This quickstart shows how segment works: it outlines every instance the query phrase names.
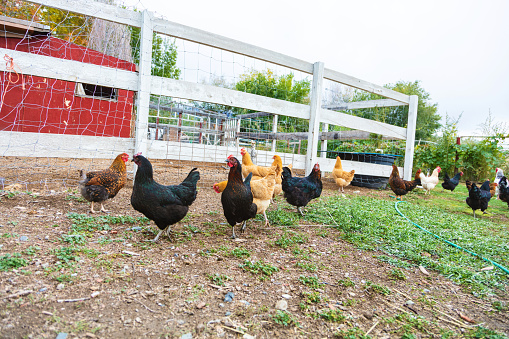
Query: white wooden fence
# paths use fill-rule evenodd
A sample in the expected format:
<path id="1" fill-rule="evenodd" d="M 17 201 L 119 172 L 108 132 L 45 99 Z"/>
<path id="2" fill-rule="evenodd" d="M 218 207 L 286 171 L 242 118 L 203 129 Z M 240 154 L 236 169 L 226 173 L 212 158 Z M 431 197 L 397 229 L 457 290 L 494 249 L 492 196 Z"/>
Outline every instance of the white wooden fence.
<path id="1" fill-rule="evenodd" d="M 140 60 L 138 73 L 74 61 L 59 59 L 0 48 L 0 55 L 8 54 L 13 58 L 24 74 L 131 90 L 137 92 L 135 138 L 129 139 L 24 133 L 0 132 L 0 154 L 6 156 L 68 156 L 73 146 L 79 146 L 80 157 L 100 157 L 101 144 L 107 148 L 118 147 L 118 151 L 142 152 L 151 158 L 191 160 L 211 162 L 222 162 L 230 153 L 239 154 L 238 147 L 199 145 L 188 145 L 172 141 L 148 140 L 148 135 L 149 100 L 151 94 L 231 106 L 275 114 L 295 117 L 309 120 L 307 156 L 280 153 L 284 163 L 293 163 L 294 168 L 305 169 L 307 173 L 315 162 L 319 162 L 324 171 L 332 170 L 335 160 L 317 157 L 319 127 L 321 123 L 343 126 L 406 141 L 406 152 L 403 172 L 405 179 L 411 179 L 418 97 L 405 95 L 327 68 L 322 62 L 311 63 L 245 43 L 158 18 L 148 11 L 136 12 L 97 2 L 81 0 L 31 0 L 30 2 L 136 27 L 141 27 Z M 313 75 L 310 105 L 299 104 L 218 87 L 202 84 L 151 76 L 152 37 L 154 31 L 163 34 L 262 60 Z M 407 129 L 342 113 L 321 107 L 321 97 L 323 90 L 323 78 L 385 97 L 390 100 L 378 100 L 374 102 L 358 102 L 345 105 L 344 109 L 352 109 L 388 106 L 409 105 Z M 391 171 L 390 166 L 344 161 L 343 165 L 346 170 L 355 169 L 358 174 L 389 176 Z M 260 165 L 271 164 L 273 152 L 259 151 L 257 160 Z M 5 64 L 0 63 L 0 71 L 9 71 Z M 29 142 L 36 137 L 38 142 Z M 21 144 L 17 147 L 12 147 L 14 143 Z M 105 155 L 110 156 L 109 150 Z"/>

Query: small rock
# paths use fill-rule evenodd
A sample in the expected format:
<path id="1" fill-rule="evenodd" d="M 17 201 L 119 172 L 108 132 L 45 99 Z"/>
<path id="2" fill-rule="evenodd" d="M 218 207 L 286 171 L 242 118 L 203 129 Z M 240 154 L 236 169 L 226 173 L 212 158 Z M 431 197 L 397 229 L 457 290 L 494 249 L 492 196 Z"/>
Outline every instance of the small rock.
<path id="1" fill-rule="evenodd" d="M 250 305 L 250 303 L 249 302 L 244 300 L 243 300 L 238 301 L 246 306 L 246 307 Z"/>
<path id="2" fill-rule="evenodd" d="M 90 338 L 96 338 L 96 335 L 92 334 L 94 333 L 87 332 L 86 334 L 85 332 L 85 337 Z"/>
<path id="3" fill-rule="evenodd" d="M 225 295 L 224 302 L 232 302 L 234 297 L 234 293 L 230 292 L 229 292 Z"/>
<path id="4" fill-rule="evenodd" d="M 291 296 L 288 294 L 284 294 L 281 296 L 285 299 L 291 299 Z"/>
<path id="5" fill-rule="evenodd" d="M 182 325 L 186 323 L 185 322 L 184 320 L 179 320 L 177 321 L 178 325 Z"/>
<path id="6" fill-rule="evenodd" d="M 199 334 L 205 330 L 205 325 L 201 323 L 197 325 L 196 328 L 196 333 Z"/>
<path id="7" fill-rule="evenodd" d="M 225 316 L 230 316 L 231 314 L 231 312 L 227 311 L 225 314 Z"/>
<path id="8" fill-rule="evenodd" d="M 58 284 L 56 288 L 57 290 L 61 290 L 64 289 L 65 285 L 63 283 L 59 283 L 61 284 Z"/>
<path id="9" fill-rule="evenodd" d="M 419 269 L 423 274 L 428 275 L 429 275 L 428 271 L 422 266 L 419 266 Z"/>
<path id="10" fill-rule="evenodd" d="M 423 289 L 423 293 L 429 293 L 430 291 L 431 290 L 425 289 Z"/>
<path id="11" fill-rule="evenodd" d="M 141 323 L 141 318 L 140 317 L 136 317 L 135 320 L 136 322 Z"/>
<path id="12" fill-rule="evenodd" d="M 222 303 L 221 304 L 220 302 L 219 307 L 224 308 L 225 305 Z"/>
<path id="13" fill-rule="evenodd" d="M 98 296 L 98 294 L 99 296 L 101 292 L 97 291 L 92 293 L 91 294 L 91 298 L 94 298 Z"/>
<path id="14" fill-rule="evenodd" d="M 280 301 L 276 302 L 275 308 L 279 310 L 286 310 L 288 307 L 288 302 L 287 304 L 286 300 L 278 300 Z"/>
<path id="15" fill-rule="evenodd" d="M 57 335 L 56 339 L 66 339 L 68 335 L 67 333 L 61 332 Z"/>
<path id="16" fill-rule="evenodd" d="M 206 303 L 204 302 L 199 302 L 196 306 L 197 309 L 201 309 L 205 307 L 206 305 Z"/>
<path id="17" fill-rule="evenodd" d="M 134 231 L 139 231 L 143 229 L 141 228 L 143 227 L 135 226 L 130 229 Z"/>
<path id="18" fill-rule="evenodd" d="M 18 239 L 21 241 L 28 241 L 28 237 L 26 236 L 22 236 Z"/>
<path id="19" fill-rule="evenodd" d="M 405 303 L 405 305 L 411 306 L 415 304 L 413 301 L 409 300 L 408 299 Z"/>
<path id="20" fill-rule="evenodd" d="M 47 288 L 45 287 L 42 288 L 38 291 L 42 292 L 46 292 L 47 290 Z"/>
<path id="21" fill-rule="evenodd" d="M 192 333 L 185 333 L 187 334 L 183 334 L 181 337 L 181 339 L 192 339 Z"/>
<path id="22" fill-rule="evenodd" d="M 363 315 L 366 319 L 370 320 L 372 319 L 374 315 L 372 313 L 368 312 L 364 312 Z"/>

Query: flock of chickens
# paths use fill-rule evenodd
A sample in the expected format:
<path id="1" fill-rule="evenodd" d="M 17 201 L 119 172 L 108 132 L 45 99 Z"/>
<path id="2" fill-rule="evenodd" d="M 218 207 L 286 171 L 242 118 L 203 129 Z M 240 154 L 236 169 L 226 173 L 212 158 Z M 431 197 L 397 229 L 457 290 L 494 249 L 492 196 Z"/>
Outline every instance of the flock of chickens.
<path id="1" fill-rule="evenodd" d="M 263 214 L 266 225 L 270 224 L 265 213 L 273 198 L 282 192 L 288 203 L 296 207 L 299 213 L 303 214 L 301 208 L 306 206 L 311 200 L 321 196 L 322 184 L 320 166 L 316 163 L 308 177 L 293 177 L 291 165 L 283 167 L 281 158 L 274 154 L 272 166 L 268 167 L 258 166 L 253 163 L 248 152 L 241 148 L 242 163 L 231 154 L 226 160 L 229 169 L 228 180 L 212 185 L 215 192 L 220 193 L 224 216 L 232 228 L 232 238 L 236 238 L 235 231 L 236 224 L 242 224 L 240 232 L 245 232 L 247 221 L 259 214 Z M 134 155 L 132 161 L 138 166 L 131 196 L 131 204 L 133 208 L 143 214 L 157 225 L 160 231 L 152 241 L 157 241 L 164 231 L 170 238 L 170 226 L 183 219 L 197 196 L 197 183 L 200 178 L 197 168 L 193 168 L 181 184 L 166 186 L 154 181 L 152 163 L 139 153 Z M 116 157 L 108 169 L 85 173 L 80 170 L 80 192 L 85 199 L 91 202 L 91 213 L 96 213 L 93 203 L 101 203 L 101 212 L 107 212 L 103 205 L 104 201 L 114 197 L 126 183 L 126 162 L 130 160 L 128 154 L 122 153 Z M 466 184 L 469 191 L 469 197 L 465 200 L 474 212 L 479 209 L 484 213 L 492 196 L 497 195 L 499 199 L 509 204 L 509 190 L 507 180 L 501 169 L 497 168 L 495 181 L 492 185 L 488 180 L 480 186 L 467 180 Z M 413 181 L 401 180 L 397 167 L 393 164 L 393 170 L 389 179 L 389 185 L 398 198 L 421 184 L 428 194 L 438 184 L 441 167 L 436 167 L 432 174 L 427 176 L 418 170 Z M 341 160 L 338 156 L 331 174 L 343 196 L 345 187 L 349 185 L 353 179 L 355 172 L 342 170 Z M 453 191 L 458 184 L 463 171 L 450 178 L 445 173 L 442 188 Z"/>
<path id="2" fill-rule="evenodd" d="M 469 195 L 466 199 L 466 203 L 473 211 L 474 219 L 475 217 L 475 211 L 480 209 L 484 214 L 487 209 L 490 199 L 495 196 L 502 201 L 507 203 L 509 208 L 509 191 L 507 179 L 504 175 L 502 169 L 496 168 L 495 180 L 492 184 L 488 179 L 480 186 L 466 179 L 466 185 Z M 432 189 L 439 183 L 439 174 L 441 169 L 438 165 L 431 174 L 427 176 L 422 173 L 420 169 L 416 172 L 414 180 L 407 181 L 400 178 L 398 168 L 393 164 L 393 170 L 389 179 L 389 185 L 398 198 L 403 195 L 411 191 L 420 184 L 426 190 L 425 194 L 429 194 Z M 454 191 L 459 182 L 463 172 L 459 172 L 452 179 L 445 172 L 442 185 L 443 189 Z"/>

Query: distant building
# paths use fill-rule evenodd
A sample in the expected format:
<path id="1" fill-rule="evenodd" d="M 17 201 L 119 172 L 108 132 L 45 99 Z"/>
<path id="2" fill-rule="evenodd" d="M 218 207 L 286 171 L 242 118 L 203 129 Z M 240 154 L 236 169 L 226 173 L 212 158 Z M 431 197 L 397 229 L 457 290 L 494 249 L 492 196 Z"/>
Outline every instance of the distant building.
<path id="1" fill-rule="evenodd" d="M 23 74 L 18 77 L 12 72 L 0 72 L 0 131 L 11 131 L 115 137 L 131 137 L 134 102 L 134 92 L 126 90 L 101 86 L 94 84 L 66 81 Z M 48 26 L 32 22 L 0 16 L 0 47 L 7 49 L 47 56 L 130 71 L 135 71 L 137 66 L 134 64 L 58 38 L 52 37 Z M 15 71 L 23 73 L 23 69 L 15 67 Z M 59 71 L 57 66 L 54 71 L 57 75 Z"/>

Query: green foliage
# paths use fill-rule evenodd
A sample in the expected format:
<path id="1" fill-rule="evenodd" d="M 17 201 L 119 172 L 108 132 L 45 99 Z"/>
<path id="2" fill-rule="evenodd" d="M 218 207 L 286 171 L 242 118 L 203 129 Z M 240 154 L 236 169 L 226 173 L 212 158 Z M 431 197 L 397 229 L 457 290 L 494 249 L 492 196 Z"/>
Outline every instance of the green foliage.
<path id="1" fill-rule="evenodd" d="M 427 140 L 440 128 L 440 123 L 441 117 L 438 113 L 438 103 L 431 103 L 431 99 L 430 94 L 421 87 L 420 81 L 400 81 L 395 84 L 388 84 L 383 87 L 408 95 L 417 95 L 419 98 L 417 113 L 416 134 L 416 140 L 422 139 Z M 408 106 L 397 106 L 395 107 L 380 107 L 368 109 L 362 109 L 353 111 L 355 115 L 383 122 L 402 127 L 406 127 L 408 118 Z M 371 93 L 357 91 L 351 101 L 359 101 L 383 99 L 381 96 Z"/>
<path id="2" fill-rule="evenodd" d="M 299 262 L 295 264 L 297 265 L 296 266 L 301 268 L 310 272 L 314 272 L 318 270 L 318 266 L 317 265 L 312 263 L 307 263 Z"/>
<path id="3" fill-rule="evenodd" d="M 355 285 L 355 283 L 349 278 L 345 278 L 347 279 L 342 279 L 338 280 L 338 284 L 341 286 L 346 287 L 354 287 Z"/>
<path id="4" fill-rule="evenodd" d="M 175 79 L 179 79 L 181 73 L 180 69 L 176 67 L 177 57 L 177 48 L 175 44 L 175 40 L 161 35 L 157 35 L 154 31 L 153 35 L 152 48 L 152 56 L 151 75 Z M 139 64 L 140 58 L 140 40 L 141 28 L 129 26 L 131 33 L 131 50 L 134 63 Z"/>
<path id="5" fill-rule="evenodd" d="M 26 249 L 27 250 L 22 251 L 22 253 L 28 255 L 32 256 L 35 255 L 39 250 L 40 252 L 40 247 L 36 246 L 31 246 Z"/>
<path id="6" fill-rule="evenodd" d="M 354 328 L 350 328 L 347 330 L 338 330 L 340 331 L 334 333 L 334 338 L 343 339 L 368 339 L 372 338 L 368 335 L 365 335 L 365 334 L 362 330 L 357 327 L 352 327 Z"/>
<path id="7" fill-rule="evenodd" d="M 494 172 L 496 167 L 503 167 L 507 154 L 502 148 L 501 143 L 506 137 L 501 134 L 485 138 L 481 140 L 470 138 L 461 138 L 461 145 L 457 145 L 457 121 L 452 121 L 447 118 L 446 123 L 442 129 L 442 136 L 438 138 L 436 144 L 426 144 L 416 146 L 414 156 L 414 166 L 417 168 L 433 170 L 437 165 L 442 168 L 443 173 L 447 173 L 451 176 L 456 168 L 464 172 L 463 179 L 476 180 L 484 180 L 488 178 L 494 177 Z"/>
<path id="8" fill-rule="evenodd" d="M 365 283 L 367 289 L 370 289 L 379 294 L 385 295 L 389 295 L 391 294 L 391 290 L 388 287 L 381 285 L 376 284 L 370 281 L 366 281 L 366 285 Z"/>
<path id="9" fill-rule="evenodd" d="M 486 328 L 482 326 L 476 326 L 475 328 L 471 330 L 466 334 L 466 338 L 491 339 L 507 339 L 507 336 L 504 335 L 492 330 Z"/>
<path id="10" fill-rule="evenodd" d="M 28 265 L 28 262 L 23 258 L 22 258 L 20 253 L 14 253 L 10 254 L 8 253 L 0 257 L 0 271 L 7 271 L 21 267 L 24 267 Z"/>
<path id="11" fill-rule="evenodd" d="M 318 289 L 316 288 L 320 288 L 324 286 L 324 284 L 320 282 L 319 281 L 317 277 L 312 277 L 300 276 L 298 279 L 302 284 L 311 288 Z"/>
<path id="12" fill-rule="evenodd" d="M 111 224 L 130 224 L 143 225 L 148 223 L 149 219 L 144 217 L 118 216 L 111 216 L 107 215 L 101 216 L 89 216 L 85 214 L 72 213 L 68 213 L 66 217 L 72 221 L 71 230 L 74 232 L 90 232 L 107 230 L 111 230 Z"/>
<path id="13" fill-rule="evenodd" d="M 216 273 L 214 274 L 209 274 L 208 277 L 214 284 L 221 286 L 225 286 L 225 282 L 229 280 L 231 280 L 231 278 L 225 275 L 224 275 Z"/>
<path id="14" fill-rule="evenodd" d="M 314 291 L 312 292 L 302 292 L 302 296 L 303 296 L 306 302 L 306 303 L 310 304 L 315 303 L 319 303 L 323 301 L 326 301 L 326 298 L 323 298 L 320 294 L 319 292 Z"/>
<path id="15" fill-rule="evenodd" d="M 326 310 L 322 310 L 318 313 L 319 317 L 332 322 L 341 322 L 346 319 L 346 317 L 340 310 L 334 309 L 330 309 Z"/>
<path id="16" fill-rule="evenodd" d="M 85 237 L 81 234 L 74 234 L 72 235 L 63 235 L 61 239 L 62 242 L 68 243 L 72 245 L 79 245 L 86 244 L 87 241 Z"/>
<path id="17" fill-rule="evenodd" d="M 292 315 L 286 311 L 284 311 L 278 310 L 274 316 L 272 316 L 272 318 L 276 324 L 287 326 L 293 325 L 294 326 L 299 326 L 299 322 Z"/>
<path id="18" fill-rule="evenodd" d="M 246 258 L 250 257 L 250 251 L 246 249 L 241 247 L 237 247 L 230 252 L 231 255 L 238 258 Z"/>
<path id="19" fill-rule="evenodd" d="M 295 245 L 296 244 L 301 244 L 306 242 L 307 240 L 307 236 L 296 232 L 290 231 L 288 231 L 282 234 L 280 238 L 275 241 L 274 244 L 284 249 L 286 249 Z"/>
<path id="20" fill-rule="evenodd" d="M 392 269 L 389 273 L 389 279 L 396 280 L 406 280 L 407 278 L 405 274 L 401 270 L 397 269 Z"/>
<path id="21" fill-rule="evenodd" d="M 253 262 L 249 260 L 245 260 L 244 263 L 239 265 L 239 267 L 248 272 L 250 272 L 254 274 L 259 275 L 261 280 L 265 280 L 266 279 L 274 273 L 280 271 L 277 267 L 265 262 L 261 260 L 259 260 L 255 262 Z"/>

